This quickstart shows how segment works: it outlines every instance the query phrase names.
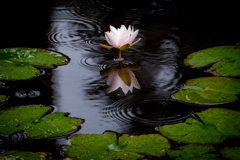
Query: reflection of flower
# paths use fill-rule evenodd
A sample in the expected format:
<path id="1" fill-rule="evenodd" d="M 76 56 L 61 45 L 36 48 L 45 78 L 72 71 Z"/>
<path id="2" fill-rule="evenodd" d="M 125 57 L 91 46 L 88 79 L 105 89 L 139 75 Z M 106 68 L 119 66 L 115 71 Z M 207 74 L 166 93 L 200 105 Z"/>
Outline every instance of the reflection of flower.
<path id="1" fill-rule="evenodd" d="M 128 91 L 133 92 L 133 87 L 140 89 L 140 86 L 134 74 L 131 70 L 131 68 L 127 67 L 123 68 L 122 65 L 119 69 L 119 67 L 113 67 L 109 69 L 106 71 L 100 71 L 101 75 L 105 75 L 108 74 L 109 76 L 107 80 L 107 84 L 110 86 L 107 91 L 107 93 L 108 93 L 112 92 L 116 90 L 120 87 L 125 94 L 129 93 L 128 92 Z M 103 73 L 106 72 L 108 73 Z"/>
<path id="2" fill-rule="evenodd" d="M 114 47 L 115 48 L 119 49 L 119 59 L 121 59 L 121 50 L 125 50 L 134 45 L 142 39 L 140 38 L 135 42 L 133 44 L 133 42 L 137 35 L 139 31 L 138 30 L 134 31 L 134 28 L 129 25 L 128 29 L 123 25 L 121 25 L 121 27 L 117 29 L 115 27 L 111 26 L 110 25 L 110 30 L 109 32 L 105 32 L 105 36 L 107 41 L 111 46 L 107 46 L 100 44 L 99 46 L 103 47 L 104 48 L 110 49 Z"/>

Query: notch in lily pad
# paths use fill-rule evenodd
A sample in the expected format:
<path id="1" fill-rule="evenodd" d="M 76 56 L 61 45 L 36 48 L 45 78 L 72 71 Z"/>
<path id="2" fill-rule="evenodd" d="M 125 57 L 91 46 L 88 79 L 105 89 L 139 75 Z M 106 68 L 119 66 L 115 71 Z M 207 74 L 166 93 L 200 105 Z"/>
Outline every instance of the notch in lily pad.
<path id="1" fill-rule="evenodd" d="M 92 159 L 98 160 L 102 159 L 107 160 L 117 159 L 132 160 L 142 158 L 146 155 L 150 155 L 160 157 L 166 153 L 170 147 L 168 140 L 162 136 L 158 134 L 154 134 L 135 136 L 131 136 L 124 134 L 118 138 L 117 137 L 116 133 L 110 132 L 106 132 L 102 135 L 84 134 L 80 134 L 72 136 L 68 141 L 68 145 L 64 149 L 64 153 L 73 160 Z"/>
<path id="2" fill-rule="evenodd" d="M 238 79 L 222 77 L 201 77 L 203 78 L 199 78 L 188 80 L 185 85 L 185 86 L 181 87 L 179 91 L 173 94 L 173 97 L 178 100 L 191 103 L 204 104 L 219 104 L 232 102 L 237 100 L 239 98 L 235 95 L 240 94 L 240 80 Z"/>
<path id="3" fill-rule="evenodd" d="M 184 62 L 186 66 L 190 66 L 194 68 L 201 67 L 211 64 L 214 64 L 206 71 L 216 76 L 240 76 L 240 47 L 238 46 L 217 46 L 219 47 L 214 47 L 201 50 L 200 50 L 189 55 L 188 56 L 184 61 Z"/>
<path id="4" fill-rule="evenodd" d="M 83 120 L 78 118 L 74 118 L 66 117 L 67 113 L 59 113 L 45 114 L 51 110 L 51 107 L 47 106 L 35 105 L 30 105 L 28 106 L 21 106 L 15 107 L 0 111 L 0 133 L 7 135 L 9 135 L 20 131 L 25 130 L 28 137 L 33 138 L 45 138 L 61 136 L 72 132 L 78 129 L 80 124 L 84 121 Z"/>
<path id="5" fill-rule="evenodd" d="M 227 138 L 236 137 L 240 137 L 240 120 L 239 122 L 240 116 L 240 112 L 232 110 L 216 108 L 211 108 L 205 111 L 201 112 L 194 113 L 199 116 L 203 123 L 199 122 L 199 121 L 192 118 L 189 118 L 184 122 L 176 124 L 160 126 L 159 129 L 160 133 L 164 135 L 166 137 L 170 139 L 178 142 L 189 143 L 200 143 L 219 144 L 225 140 Z"/>
<path id="6" fill-rule="evenodd" d="M 8 151 L 2 154 L 0 154 L 0 159 L 3 160 L 45 160 L 47 155 L 47 153 L 41 152 L 35 152 L 37 153 L 32 152 L 18 151 L 12 150 L 14 151 Z"/>
<path id="7" fill-rule="evenodd" d="M 40 71 L 34 67 L 33 66 L 45 67 L 49 67 L 52 68 L 60 65 L 64 65 L 68 63 L 70 59 L 66 56 L 60 53 L 53 51 L 41 49 L 33 48 L 3 48 L 5 49 L 0 49 L 0 80 L 26 80 L 35 77 L 39 74 L 40 74 Z"/>

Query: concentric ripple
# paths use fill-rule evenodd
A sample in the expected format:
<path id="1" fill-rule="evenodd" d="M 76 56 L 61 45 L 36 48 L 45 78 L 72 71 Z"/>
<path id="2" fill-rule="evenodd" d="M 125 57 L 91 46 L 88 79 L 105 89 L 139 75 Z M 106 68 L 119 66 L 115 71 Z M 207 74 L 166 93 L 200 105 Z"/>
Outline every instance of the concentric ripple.
<path id="1" fill-rule="evenodd" d="M 103 70 L 111 67 L 115 67 L 119 65 L 119 61 L 116 59 L 109 58 L 107 59 L 103 57 L 93 56 L 87 56 L 89 57 L 85 56 L 87 57 L 82 57 L 78 60 L 78 64 L 83 67 L 85 67 L 91 69 L 100 70 L 98 71 Z M 133 65 L 136 64 L 132 61 L 125 59 L 123 59 L 122 62 L 123 66 Z"/>
<path id="2" fill-rule="evenodd" d="M 93 47 L 98 47 L 98 44 L 102 43 L 104 40 L 103 32 L 106 30 L 106 27 L 98 21 L 91 19 L 83 17 L 77 17 L 73 15 L 68 15 L 70 16 L 66 16 L 54 18 L 51 19 L 52 23 L 50 30 L 47 35 L 48 40 L 54 45 L 63 45 L 73 49 L 80 49 L 84 47 L 90 48 Z"/>
<path id="3" fill-rule="evenodd" d="M 191 112 L 189 108 L 186 105 L 184 106 L 168 97 L 151 98 L 141 97 L 136 97 L 134 98 L 128 97 L 119 100 L 112 104 L 105 107 L 101 110 L 102 115 L 103 113 L 104 118 L 109 118 L 113 120 L 113 121 L 125 123 L 138 123 L 145 124 L 153 126 L 159 126 L 167 124 L 173 124 L 184 121 L 184 120 L 190 116 L 191 116 L 190 112 Z"/>

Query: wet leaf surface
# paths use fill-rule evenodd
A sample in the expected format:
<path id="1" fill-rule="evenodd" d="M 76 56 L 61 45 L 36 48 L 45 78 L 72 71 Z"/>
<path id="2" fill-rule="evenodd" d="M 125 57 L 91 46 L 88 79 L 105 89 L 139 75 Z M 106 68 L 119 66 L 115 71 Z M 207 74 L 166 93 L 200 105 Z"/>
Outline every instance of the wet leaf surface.
<path id="1" fill-rule="evenodd" d="M 215 154 L 209 152 L 217 151 L 216 150 L 213 145 L 205 144 L 189 144 L 191 145 L 187 145 L 179 147 L 174 150 L 171 150 L 167 153 L 168 155 L 176 160 L 211 160 L 215 160 L 219 159 L 216 157 L 219 155 Z"/>
<path id="2" fill-rule="evenodd" d="M 225 159 L 232 160 L 239 160 L 240 158 L 240 153 L 239 155 L 240 151 L 240 147 L 226 147 L 222 149 L 221 149 L 220 153 L 222 157 L 223 156 Z"/>
<path id="3" fill-rule="evenodd" d="M 232 78 L 218 77 L 201 77 L 203 78 L 199 78 L 188 80 L 185 85 L 185 86 L 181 87 L 179 91 L 173 94 L 173 97 L 179 100 L 192 103 L 205 104 L 218 104 L 232 102 L 238 99 L 236 95 L 240 93 L 240 80 Z"/>
<path id="4" fill-rule="evenodd" d="M 65 117 L 65 113 L 57 113 L 49 114 L 44 116 L 42 116 L 52 108 L 50 107 L 46 107 L 38 105 L 32 105 L 28 106 L 24 106 L 16 107 L 1 111 L 0 114 L 0 133 L 2 133 L 8 135 L 19 131 L 26 130 L 26 133 L 28 137 L 35 138 L 43 138 L 59 136 L 69 133 L 77 129 L 82 122 L 82 120 L 80 119 Z"/>
<path id="5" fill-rule="evenodd" d="M 10 151 L 6 152 L 0 155 L 0 159 L 3 160 L 45 160 L 47 155 L 46 153 L 40 152 L 33 153 L 33 152 L 16 151 L 15 151 Z"/>
<path id="6" fill-rule="evenodd" d="M 142 158 L 146 155 L 150 155 L 159 157 L 165 154 L 170 147 L 167 139 L 158 134 L 154 134 L 135 136 L 130 136 L 126 134 L 122 135 L 117 140 L 117 134 L 110 132 L 106 132 L 101 135 L 94 135 L 90 134 L 86 135 L 81 134 L 73 136 L 69 139 L 69 143 L 64 149 L 65 154 L 71 158 L 75 160 L 82 159 L 96 159 L 94 160 L 101 159 L 107 160 L 114 159 L 132 160 Z"/>
<path id="7" fill-rule="evenodd" d="M 206 71 L 213 74 L 213 75 L 220 76 L 240 76 L 240 47 L 234 46 L 219 46 L 217 47 L 209 48 L 201 50 L 200 50 L 189 55 L 188 56 L 184 61 L 184 62 L 186 66 L 199 67 L 205 66 L 209 64 L 215 63 L 211 68 Z"/>
<path id="8" fill-rule="evenodd" d="M 6 48 L 4 49 L 0 49 L 0 79 L 5 80 L 24 80 L 36 77 L 37 74 L 40 74 L 40 71 L 32 66 L 53 67 L 59 65 L 63 65 L 68 63 L 68 58 L 65 56 L 59 53 L 42 49 L 30 48 Z"/>
<path id="9" fill-rule="evenodd" d="M 239 122 L 240 116 L 240 112 L 232 110 L 215 108 L 211 108 L 207 110 L 202 112 L 197 112 L 196 114 L 200 117 L 204 124 L 192 118 L 188 118 L 185 122 L 171 125 L 167 125 L 159 127 L 159 131 L 165 136 L 175 141 L 186 143 L 203 143 L 218 144 L 220 143 L 227 138 L 234 137 L 240 137 L 240 120 Z"/>

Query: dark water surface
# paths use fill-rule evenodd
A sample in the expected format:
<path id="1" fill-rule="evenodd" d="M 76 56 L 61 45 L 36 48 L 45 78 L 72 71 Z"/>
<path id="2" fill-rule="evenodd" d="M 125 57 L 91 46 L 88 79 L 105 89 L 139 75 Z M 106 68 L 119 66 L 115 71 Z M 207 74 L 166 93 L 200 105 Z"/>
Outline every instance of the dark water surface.
<path id="1" fill-rule="evenodd" d="M 42 69 L 42 75 L 27 81 L 11 82 L 6 82 L 8 89 L 1 89 L 0 92 L 9 96 L 7 101 L 1 105 L 1 109 L 22 105 L 37 104 L 50 105 L 54 107 L 54 112 L 68 112 L 70 117 L 78 117 L 85 120 L 79 131 L 62 137 L 43 140 L 32 140 L 25 137 L 23 133 L 19 133 L 0 139 L 0 152 L 13 149 L 31 151 L 41 151 L 49 153 L 49 159 L 60 159 L 65 156 L 61 153 L 61 147 L 66 145 L 66 138 L 76 133 L 91 134 L 101 134 L 107 131 L 113 131 L 119 133 L 138 134 L 157 133 L 156 127 L 161 125 L 179 123 L 192 116 L 194 112 L 204 110 L 210 107 L 225 107 L 238 110 L 239 101 L 230 104 L 213 106 L 209 106 L 188 104 L 176 101 L 171 96 L 186 80 L 206 76 L 213 76 L 201 70 L 194 69 L 184 66 L 183 61 L 187 55 L 200 49 L 222 45 L 234 45 L 240 41 L 238 14 L 234 4 L 210 4 L 206 2 L 176 1 L 130 1 L 90 0 L 73 0 L 65 1 L 43 1 L 28 3 L 18 2 L 10 8 L 4 10 L 3 22 L 1 26 L 1 48 L 14 47 L 31 47 L 48 49 L 60 52 L 68 56 L 71 60 L 69 64 L 52 69 Z M 113 49 L 109 51 L 98 46 L 100 44 L 107 44 L 103 33 L 109 30 L 109 24 L 119 28 L 121 24 L 133 26 L 140 31 L 137 37 L 143 38 L 139 43 L 127 50 L 122 52 L 125 64 L 134 64 L 142 66 L 140 70 L 133 71 L 141 87 L 141 91 L 135 88 L 133 93 L 126 96 L 120 90 L 107 94 L 108 85 L 106 84 L 107 76 L 101 76 L 99 71 L 117 64 L 117 50 Z"/>

